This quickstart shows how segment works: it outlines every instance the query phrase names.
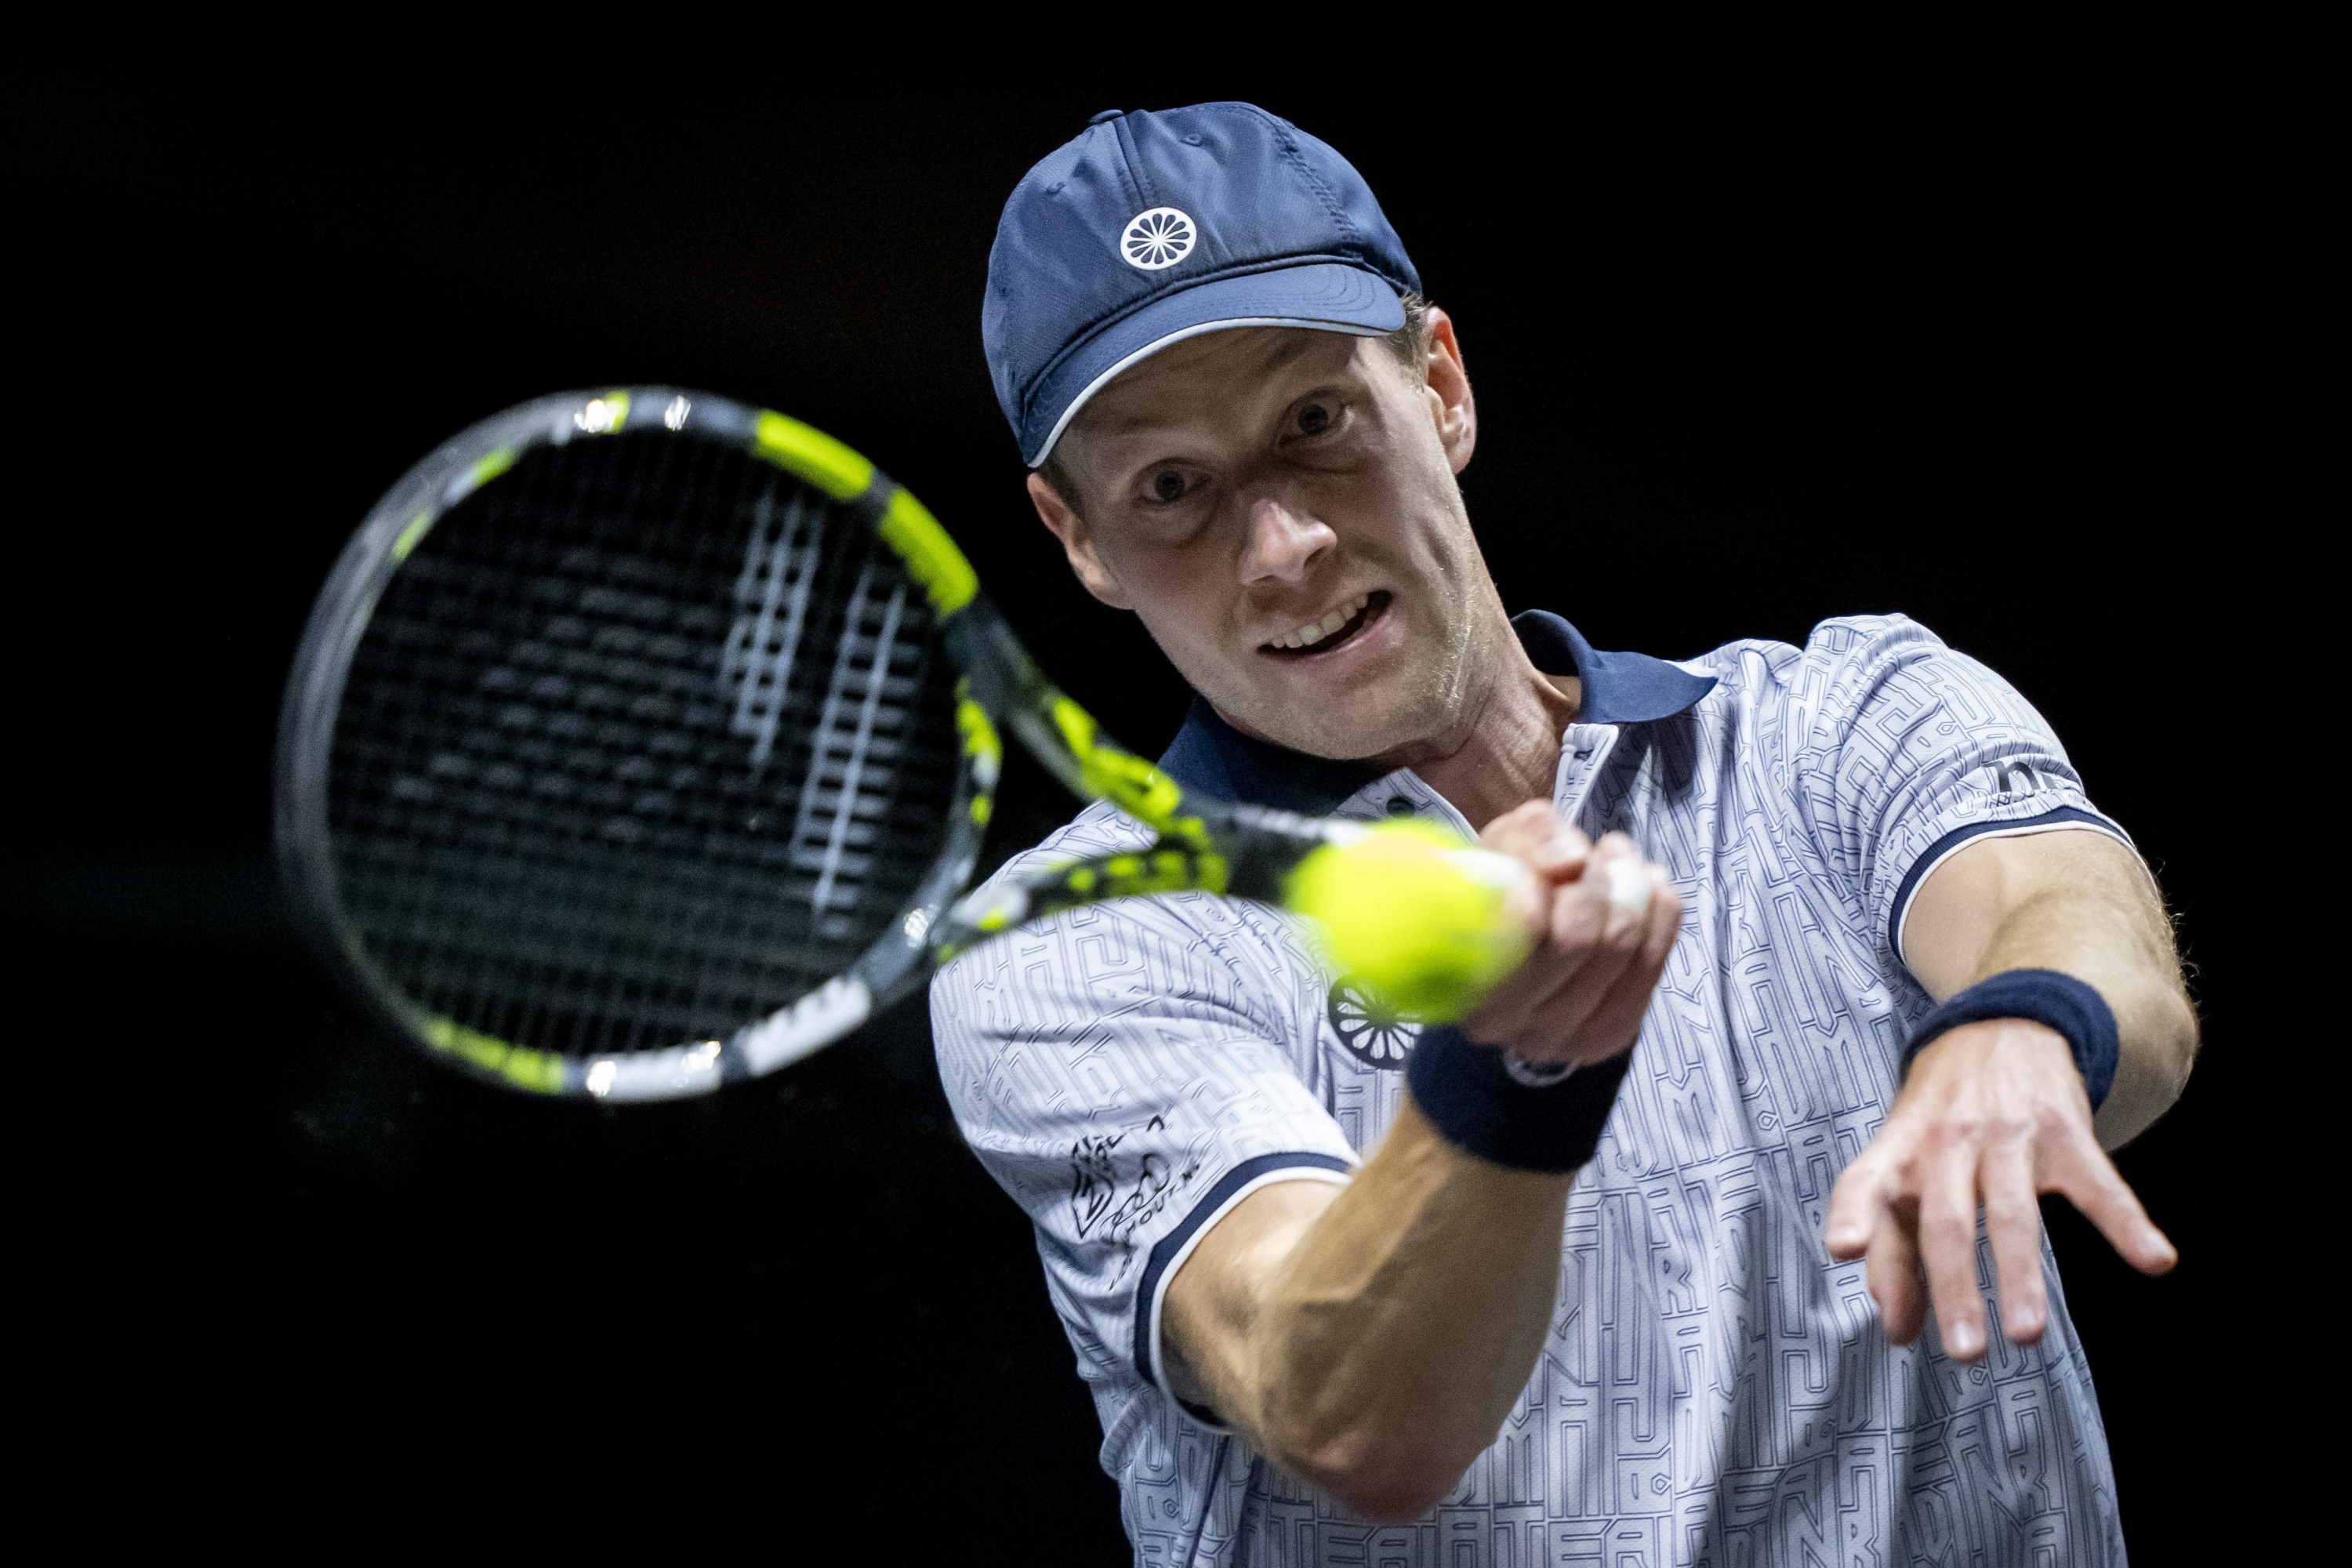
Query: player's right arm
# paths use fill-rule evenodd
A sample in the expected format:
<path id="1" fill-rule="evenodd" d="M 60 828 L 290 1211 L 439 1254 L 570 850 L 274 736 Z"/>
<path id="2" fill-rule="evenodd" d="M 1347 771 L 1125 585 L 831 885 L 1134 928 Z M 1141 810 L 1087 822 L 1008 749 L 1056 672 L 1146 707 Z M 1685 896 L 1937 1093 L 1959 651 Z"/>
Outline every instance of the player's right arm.
<path id="1" fill-rule="evenodd" d="M 1415 1518 L 1454 1488 L 1522 1394 L 1548 1331 L 1558 1283 L 1570 1174 L 1506 1169 L 1447 1142 L 1408 1098 L 1378 1150 L 1345 1187 L 1296 1181 L 1263 1187 L 1216 1223 L 1170 1282 L 1161 1325 L 1174 1389 L 1247 1434 L 1264 1454 L 1356 1511 L 1384 1521 Z M 1538 873 L 1525 891 L 1522 913 L 1541 937 L 1527 963 L 1461 1026 L 1469 1037 L 1533 1061 L 1594 1063 L 1630 1048 L 1680 923 L 1681 901 L 1654 868 L 1646 907 L 1634 910 L 1609 900 L 1608 862 L 1641 860 L 1622 835 L 1592 846 L 1536 800 L 1493 822 L 1481 843 L 1523 859 Z"/>

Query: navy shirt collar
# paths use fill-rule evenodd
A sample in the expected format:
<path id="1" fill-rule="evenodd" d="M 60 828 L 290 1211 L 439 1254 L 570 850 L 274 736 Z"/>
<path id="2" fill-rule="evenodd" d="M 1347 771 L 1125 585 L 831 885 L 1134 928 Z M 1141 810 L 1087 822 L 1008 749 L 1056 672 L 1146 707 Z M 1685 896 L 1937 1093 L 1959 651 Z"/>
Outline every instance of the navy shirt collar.
<path id="1" fill-rule="evenodd" d="M 1218 717 L 1205 700 L 1196 695 L 1185 722 L 1158 765 L 1184 786 L 1221 799 L 1317 816 L 1326 815 L 1386 772 L 1364 762 L 1319 758 L 1244 735 Z M 1714 687 L 1717 678 L 1694 674 L 1673 664 L 1643 654 L 1597 651 L 1566 619 L 1545 611 L 1528 611 L 1513 618 L 1512 625 L 1536 668 L 1546 673 L 1576 675 L 1583 684 L 1579 723 L 1618 724 L 1654 721 L 1690 709 Z"/>
<path id="2" fill-rule="evenodd" d="M 1548 611 L 1531 610 L 1513 617 L 1511 625 L 1537 669 L 1549 674 L 1575 674 L 1583 684 L 1578 723 L 1620 724 L 1654 721 L 1687 710 L 1715 687 L 1717 677 L 1696 675 L 1667 661 L 1639 653 L 1595 651 L 1572 624 Z"/>

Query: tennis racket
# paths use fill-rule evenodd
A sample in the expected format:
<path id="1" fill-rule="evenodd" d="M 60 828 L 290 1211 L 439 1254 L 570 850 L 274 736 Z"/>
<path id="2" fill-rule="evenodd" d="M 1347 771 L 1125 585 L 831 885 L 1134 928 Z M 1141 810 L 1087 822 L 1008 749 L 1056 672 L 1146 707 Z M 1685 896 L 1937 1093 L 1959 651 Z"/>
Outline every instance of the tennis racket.
<path id="1" fill-rule="evenodd" d="M 702 393 L 640 387 L 539 398 L 475 425 L 404 474 L 358 528 L 313 608 L 284 700 L 277 759 L 276 844 L 303 929 L 371 1008 L 436 1059 L 510 1089 L 627 1101 L 679 1097 L 773 1071 L 844 1036 L 971 945 L 1041 915 L 1109 898 L 1193 890 L 1264 900 L 1363 926 L 1364 893 L 1412 881 L 1418 907 L 1434 884 L 1449 913 L 1375 931 L 1367 963 L 1392 985 L 1464 1003 L 1514 965 L 1525 944 L 1501 910 L 1518 863 L 1393 832 L 1203 799 L 1107 739 L 1091 716 L 1042 676 L 935 517 L 855 450 L 793 419 Z M 965 897 L 999 781 L 1002 726 L 1075 793 L 1112 802 L 1155 833 L 1149 849 L 1064 862 Z"/>

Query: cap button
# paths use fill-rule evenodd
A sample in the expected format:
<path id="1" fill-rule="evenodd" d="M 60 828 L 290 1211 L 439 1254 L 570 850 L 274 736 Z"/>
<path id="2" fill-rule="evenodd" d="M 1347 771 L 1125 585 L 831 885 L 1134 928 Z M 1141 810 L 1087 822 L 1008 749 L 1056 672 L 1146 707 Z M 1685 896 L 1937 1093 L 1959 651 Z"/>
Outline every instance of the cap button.
<path id="1" fill-rule="evenodd" d="M 1087 122 L 1088 128 L 1111 120 L 1122 117 L 1127 111 L 1116 109 L 1101 110 L 1090 117 Z"/>

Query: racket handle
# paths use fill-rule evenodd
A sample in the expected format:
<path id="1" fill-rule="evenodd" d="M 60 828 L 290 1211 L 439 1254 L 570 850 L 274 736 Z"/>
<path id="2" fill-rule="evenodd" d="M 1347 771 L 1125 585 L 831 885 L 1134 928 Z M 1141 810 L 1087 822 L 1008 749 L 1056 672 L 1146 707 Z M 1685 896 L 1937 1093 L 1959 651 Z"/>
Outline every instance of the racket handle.
<path id="1" fill-rule="evenodd" d="M 1029 921 L 1084 905 L 1121 898 L 1190 891 L 1231 892 L 1227 858 L 1195 844 L 1164 839 L 1151 848 L 1065 861 L 1017 879 L 989 884 L 961 899 L 943 915 L 931 941 L 940 963 L 946 963 L 971 947 Z"/>

